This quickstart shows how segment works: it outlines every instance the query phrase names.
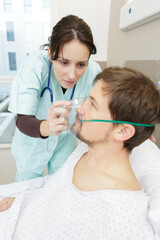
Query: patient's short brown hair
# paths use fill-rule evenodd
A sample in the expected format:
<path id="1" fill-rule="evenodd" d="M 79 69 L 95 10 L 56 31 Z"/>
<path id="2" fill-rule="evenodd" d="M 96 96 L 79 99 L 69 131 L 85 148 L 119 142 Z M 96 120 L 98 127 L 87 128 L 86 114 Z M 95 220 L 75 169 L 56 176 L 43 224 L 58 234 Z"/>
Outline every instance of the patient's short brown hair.
<path id="1" fill-rule="evenodd" d="M 103 81 L 107 83 L 103 90 L 104 94 L 109 94 L 109 107 L 113 120 L 126 121 L 145 124 L 155 124 L 160 122 L 160 92 L 157 88 L 155 84 L 146 76 L 140 72 L 134 69 L 128 68 L 123 68 L 117 66 L 104 69 L 101 73 L 97 75 L 96 79 L 103 79 Z M 153 132 L 155 127 L 134 126 L 136 131 L 134 136 L 130 139 L 124 142 L 124 147 L 129 151 L 140 144 L 151 136 Z"/>

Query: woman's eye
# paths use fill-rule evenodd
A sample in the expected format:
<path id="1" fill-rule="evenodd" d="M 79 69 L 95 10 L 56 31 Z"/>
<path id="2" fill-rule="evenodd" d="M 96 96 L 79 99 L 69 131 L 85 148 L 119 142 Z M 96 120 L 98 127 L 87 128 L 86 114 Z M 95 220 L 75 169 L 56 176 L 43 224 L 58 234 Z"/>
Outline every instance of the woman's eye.
<path id="1" fill-rule="evenodd" d="M 61 61 L 62 66 L 63 65 L 66 65 L 68 63 L 65 61 Z"/>
<path id="2" fill-rule="evenodd" d="M 86 65 L 86 63 L 79 63 L 78 66 L 81 67 L 85 67 Z"/>

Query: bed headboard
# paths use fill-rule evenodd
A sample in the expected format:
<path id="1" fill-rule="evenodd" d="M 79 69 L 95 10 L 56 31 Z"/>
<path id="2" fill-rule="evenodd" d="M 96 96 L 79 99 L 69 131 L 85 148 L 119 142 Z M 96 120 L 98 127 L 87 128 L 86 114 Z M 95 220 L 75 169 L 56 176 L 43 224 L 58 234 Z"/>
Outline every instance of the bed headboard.
<path id="1" fill-rule="evenodd" d="M 149 77 L 154 82 L 156 82 L 160 80 L 160 59 L 156 59 L 158 60 L 126 60 L 124 63 L 124 67 L 129 67 L 134 68 L 140 71 Z M 160 148 L 160 125 L 159 123 L 156 127 L 154 134 L 154 135 L 156 138 L 156 143 L 159 148 Z"/>

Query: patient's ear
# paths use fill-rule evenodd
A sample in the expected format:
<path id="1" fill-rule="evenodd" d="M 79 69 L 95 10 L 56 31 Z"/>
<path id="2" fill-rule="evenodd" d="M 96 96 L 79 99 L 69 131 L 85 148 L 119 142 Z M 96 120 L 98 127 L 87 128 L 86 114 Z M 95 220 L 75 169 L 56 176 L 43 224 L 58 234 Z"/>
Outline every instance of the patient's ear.
<path id="1" fill-rule="evenodd" d="M 127 124 L 119 124 L 117 127 L 116 131 L 114 136 L 116 141 L 121 141 L 119 142 L 125 141 L 129 139 L 134 136 L 135 132 L 135 127 L 133 125 Z"/>

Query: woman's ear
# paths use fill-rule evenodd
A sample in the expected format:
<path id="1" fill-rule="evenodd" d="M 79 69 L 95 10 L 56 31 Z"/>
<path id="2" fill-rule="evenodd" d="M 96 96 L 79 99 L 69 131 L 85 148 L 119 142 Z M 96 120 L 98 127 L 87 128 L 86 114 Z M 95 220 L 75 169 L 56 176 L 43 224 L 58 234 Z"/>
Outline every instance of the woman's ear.
<path id="1" fill-rule="evenodd" d="M 119 124 L 117 127 L 116 131 L 114 136 L 116 141 L 120 141 L 120 142 L 124 141 L 123 142 L 129 139 L 134 136 L 135 132 L 135 127 L 133 125 L 127 124 Z"/>
<path id="2" fill-rule="evenodd" d="M 51 52 L 49 47 L 47 48 L 49 60 L 51 61 L 52 60 L 51 57 Z"/>

